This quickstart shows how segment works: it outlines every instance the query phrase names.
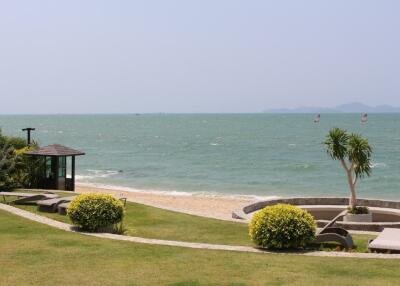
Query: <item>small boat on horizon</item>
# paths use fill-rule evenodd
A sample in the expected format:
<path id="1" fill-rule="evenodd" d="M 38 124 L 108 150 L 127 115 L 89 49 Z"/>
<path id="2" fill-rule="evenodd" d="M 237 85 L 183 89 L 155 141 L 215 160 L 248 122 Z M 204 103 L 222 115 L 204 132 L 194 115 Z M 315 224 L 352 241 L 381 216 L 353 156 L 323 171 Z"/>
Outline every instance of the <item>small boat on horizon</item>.
<path id="1" fill-rule="evenodd" d="M 321 115 L 318 113 L 315 118 L 314 121 L 314 123 L 319 123 L 320 121 Z"/>

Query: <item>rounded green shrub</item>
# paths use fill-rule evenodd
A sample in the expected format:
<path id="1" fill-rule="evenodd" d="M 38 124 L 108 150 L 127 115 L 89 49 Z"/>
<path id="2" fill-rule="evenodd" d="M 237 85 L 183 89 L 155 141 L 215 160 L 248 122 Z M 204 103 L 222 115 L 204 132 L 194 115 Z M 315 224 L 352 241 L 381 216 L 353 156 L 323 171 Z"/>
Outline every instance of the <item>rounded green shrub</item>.
<path id="1" fill-rule="evenodd" d="M 304 247 L 315 238 L 316 223 L 313 217 L 306 211 L 295 206 L 283 204 L 278 204 L 273 206 L 269 206 L 255 213 L 249 225 L 249 234 L 255 244 L 263 248 L 282 249 L 290 249 Z"/>
<path id="2" fill-rule="evenodd" d="M 122 221 L 124 214 L 124 207 L 122 202 L 110 195 L 104 194 L 82 194 L 76 197 L 70 204 L 67 210 L 67 214 L 71 220 L 73 224 L 87 231 L 93 231 L 116 224 Z"/>

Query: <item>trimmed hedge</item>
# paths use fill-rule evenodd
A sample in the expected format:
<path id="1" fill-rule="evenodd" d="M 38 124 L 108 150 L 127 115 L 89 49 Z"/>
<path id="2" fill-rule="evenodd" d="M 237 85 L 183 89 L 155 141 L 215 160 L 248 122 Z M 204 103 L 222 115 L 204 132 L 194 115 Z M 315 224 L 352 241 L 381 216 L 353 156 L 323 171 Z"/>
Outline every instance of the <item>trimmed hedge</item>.
<path id="1" fill-rule="evenodd" d="M 249 234 L 255 244 L 263 248 L 282 249 L 290 249 L 303 247 L 315 239 L 316 223 L 313 217 L 306 211 L 295 206 L 284 204 L 278 204 L 273 206 L 268 206 L 256 213 L 254 215 L 249 225 Z"/>
<path id="2" fill-rule="evenodd" d="M 67 210 L 67 214 L 71 220 L 73 224 L 87 231 L 95 231 L 101 228 L 116 224 L 122 221 L 124 214 L 124 207 L 122 202 L 110 195 L 104 194 L 89 194 L 82 194 L 76 197 L 70 204 Z"/>

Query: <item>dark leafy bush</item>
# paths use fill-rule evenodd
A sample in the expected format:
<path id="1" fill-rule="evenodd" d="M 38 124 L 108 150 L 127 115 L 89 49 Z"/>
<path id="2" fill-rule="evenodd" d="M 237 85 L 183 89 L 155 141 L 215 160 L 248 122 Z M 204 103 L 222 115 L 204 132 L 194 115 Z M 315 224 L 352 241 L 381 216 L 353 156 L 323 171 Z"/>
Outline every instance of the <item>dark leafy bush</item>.
<path id="1" fill-rule="evenodd" d="M 2 134 L 2 130 L 0 128 L 0 147 L 5 147 L 6 145 L 15 149 L 20 149 L 26 147 L 27 145 L 26 139 L 19 137 L 7 136 Z"/>
<path id="2" fill-rule="evenodd" d="M 249 233 L 254 243 L 259 246 L 264 248 L 279 249 L 290 249 L 304 247 L 315 238 L 316 224 L 314 218 L 306 211 L 291 205 L 279 204 L 277 205 L 267 207 L 254 214 L 254 215 L 249 225 Z"/>
<path id="3" fill-rule="evenodd" d="M 368 214 L 369 212 L 369 211 L 368 207 L 362 206 L 357 206 L 355 207 L 349 207 L 347 208 L 348 212 L 348 213 L 353 214 Z"/>
<path id="4" fill-rule="evenodd" d="M 18 183 L 19 187 L 30 188 L 36 188 L 39 186 L 39 182 L 45 171 L 45 166 L 44 157 L 38 157 L 25 155 L 26 151 L 34 150 L 38 148 L 38 144 L 34 143 L 33 142 L 32 146 L 26 147 L 16 150 L 15 149 L 15 154 L 18 158 L 19 166 L 15 175 L 15 178 Z"/>
<path id="5" fill-rule="evenodd" d="M 27 146 L 27 144 L 26 139 L 25 139 L 18 137 L 8 137 L 7 144 L 12 146 L 16 149 L 21 149 Z"/>
<path id="6" fill-rule="evenodd" d="M 9 190 L 18 186 L 18 183 L 16 177 L 18 170 L 18 160 L 13 147 L 6 145 L 2 146 L 4 147 L 0 147 L 0 190 Z"/>
<path id="7" fill-rule="evenodd" d="M 67 214 L 70 218 L 73 224 L 87 231 L 95 231 L 101 228 L 105 228 L 119 223 L 123 220 L 124 212 L 124 208 L 122 202 L 110 195 L 104 194 L 81 194 L 74 199 L 70 204 L 67 210 Z"/>
<path id="8" fill-rule="evenodd" d="M 7 190 L 19 187 L 30 188 L 38 187 L 38 181 L 44 171 L 43 168 L 44 164 L 41 157 L 26 156 L 25 152 L 32 149 L 38 148 L 37 143 L 33 142 L 32 146 L 27 147 L 25 139 L 18 137 L 14 137 L 3 135 L 0 128 L 0 190 Z"/>

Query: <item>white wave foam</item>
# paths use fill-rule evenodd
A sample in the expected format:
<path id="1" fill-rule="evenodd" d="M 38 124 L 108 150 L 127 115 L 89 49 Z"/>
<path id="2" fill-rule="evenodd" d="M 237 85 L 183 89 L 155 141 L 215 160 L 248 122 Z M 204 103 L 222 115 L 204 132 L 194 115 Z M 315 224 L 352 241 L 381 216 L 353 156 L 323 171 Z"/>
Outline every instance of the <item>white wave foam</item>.
<path id="1" fill-rule="evenodd" d="M 83 180 L 89 180 L 95 178 L 94 176 L 84 175 L 75 175 L 75 179 L 78 181 Z"/>
<path id="2" fill-rule="evenodd" d="M 83 183 L 79 182 L 77 185 L 85 187 L 90 187 L 104 189 L 109 189 L 109 190 L 125 192 L 140 193 L 153 194 L 169 196 L 173 195 L 174 196 L 194 196 L 198 197 L 219 198 L 244 199 L 256 200 L 260 200 L 275 199 L 280 197 L 278 196 L 264 196 L 254 195 L 232 194 L 225 194 L 213 192 L 194 192 L 178 191 L 174 190 L 170 191 L 166 191 L 150 189 L 140 189 L 129 187 L 110 185 L 105 184 L 89 183 Z"/>
<path id="3" fill-rule="evenodd" d="M 385 163 L 371 163 L 370 166 L 372 168 L 383 168 L 387 166 Z"/>
<path id="4" fill-rule="evenodd" d="M 105 178 L 116 175 L 120 173 L 120 171 L 110 170 L 98 170 L 90 169 L 86 170 L 88 173 L 89 174 L 76 175 L 76 180 L 89 180 L 99 178 Z"/>
<path id="5" fill-rule="evenodd" d="M 312 166 L 309 164 L 301 164 L 303 165 L 299 165 L 298 168 L 301 169 L 308 169 Z"/>

